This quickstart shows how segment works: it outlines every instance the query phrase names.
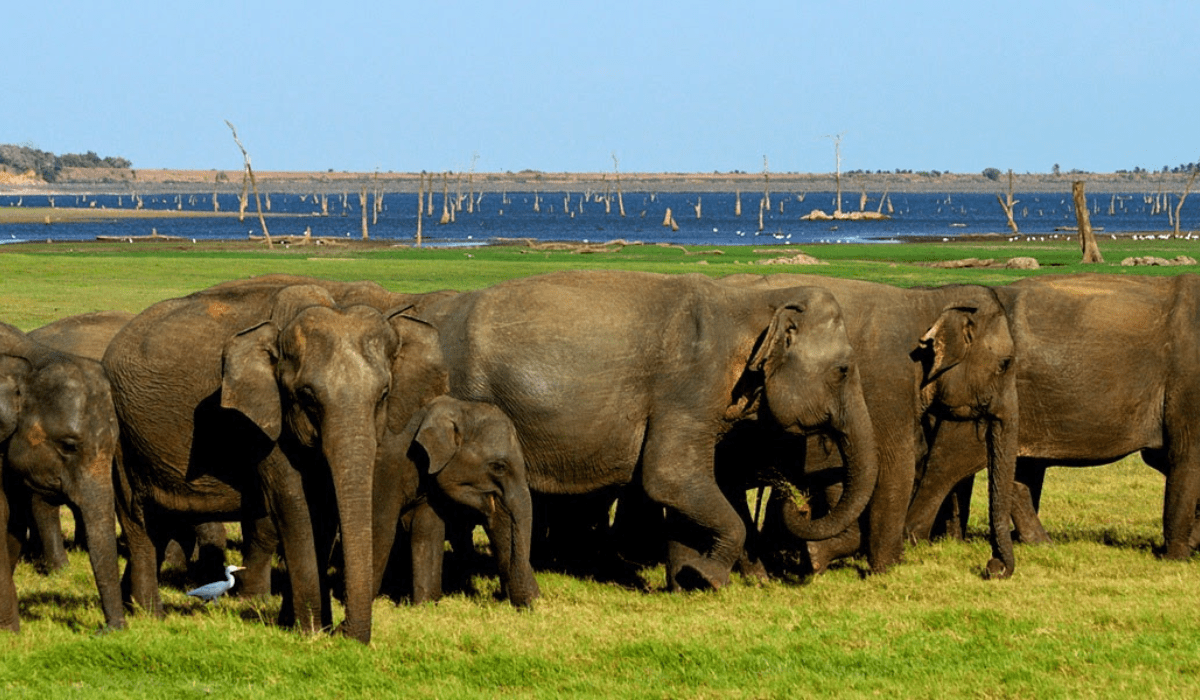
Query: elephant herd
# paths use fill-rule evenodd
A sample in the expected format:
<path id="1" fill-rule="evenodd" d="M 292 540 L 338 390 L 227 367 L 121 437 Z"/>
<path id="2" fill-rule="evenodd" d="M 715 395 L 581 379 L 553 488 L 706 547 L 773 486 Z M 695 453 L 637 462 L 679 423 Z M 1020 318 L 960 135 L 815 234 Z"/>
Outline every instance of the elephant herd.
<path id="1" fill-rule="evenodd" d="M 991 553 L 984 575 L 1007 577 L 1015 570 L 1011 526 L 1027 542 L 1046 538 L 1035 513 L 1046 467 L 1104 464 L 1136 452 L 1167 476 L 1163 516 L 1166 557 L 1185 558 L 1199 542 L 1200 445 L 1188 419 L 1200 405 L 1200 282 L 1191 274 L 1160 278 L 1090 275 L 1036 277 L 994 288 L 974 285 L 905 289 L 863 281 L 793 274 L 708 276 L 575 270 L 517 279 L 467 293 L 395 294 L 374 283 L 273 275 L 228 282 L 130 314 L 101 312 L 68 318 L 27 334 L 0 323 L 0 516 L 7 525 L 7 547 L 0 547 L 0 628 L 20 628 L 12 569 L 24 543 L 39 535 L 48 557 L 61 547 L 57 507 L 67 504 L 87 545 L 107 627 L 122 628 L 127 605 L 162 616 L 158 574 L 172 541 L 223 544 L 223 522 L 242 523 L 243 594 L 269 593 L 275 552 L 287 563 L 282 621 L 306 630 L 332 628 L 332 591 L 344 601 L 343 635 L 370 641 L 372 602 L 390 572 L 404 571 L 399 586 L 417 603 L 440 596 L 447 540 L 457 554 L 477 523 L 489 538 L 504 597 L 524 607 L 540 595 L 531 563 L 565 557 L 665 561 L 670 589 L 721 588 L 735 569 L 766 576 L 765 560 L 780 546 L 800 547 L 814 573 L 841 557 L 863 553 L 875 573 L 900 562 L 906 539 L 928 537 L 954 513 L 965 514 L 974 473 L 988 469 Z M 747 489 L 775 485 L 763 527 L 747 503 Z M 809 491 L 806 513 L 788 496 L 793 486 Z M 128 556 L 123 578 L 119 571 L 117 524 Z"/>

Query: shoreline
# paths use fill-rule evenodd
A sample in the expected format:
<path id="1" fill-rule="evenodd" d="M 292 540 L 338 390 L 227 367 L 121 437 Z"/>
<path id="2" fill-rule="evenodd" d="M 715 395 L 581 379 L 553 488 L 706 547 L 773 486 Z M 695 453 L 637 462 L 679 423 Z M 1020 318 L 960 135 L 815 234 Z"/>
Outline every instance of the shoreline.
<path id="1" fill-rule="evenodd" d="M 448 192 L 606 192 L 643 193 L 666 192 L 741 192 L 750 197 L 765 190 L 776 193 L 834 192 L 838 188 L 834 173 L 559 173 L 523 171 L 498 173 L 433 173 L 433 190 L 438 197 L 443 189 Z M 0 169 L 0 195 L 61 196 L 91 194 L 158 194 L 241 193 L 243 170 L 103 169 L 67 168 L 53 184 Z M 374 192 L 415 194 L 422 186 L 420 173 L 381 173 L 255 171 L 259 191 L 286 194 Z M 1179 194 L 1186 185 L 1188 173 L 1117 173 L 1013 174 L 1014 193 L 1070 194 L 1073 180 L 1084 180 L 1089 192 L 1109 194 Z M 871 193 L 969 193 L 1000 194 L 1009 191 L 1006 174 L 995 181 L 980 174 L 934 173 L 842 173 L 841 188 L 844 196 L 864 191 Z"/>

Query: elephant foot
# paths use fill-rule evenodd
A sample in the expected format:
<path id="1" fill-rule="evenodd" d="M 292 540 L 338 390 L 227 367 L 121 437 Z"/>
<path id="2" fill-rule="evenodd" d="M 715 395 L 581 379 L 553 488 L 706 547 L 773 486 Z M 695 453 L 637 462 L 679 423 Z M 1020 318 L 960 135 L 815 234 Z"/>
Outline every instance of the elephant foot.
<path id="1" fill-rule="evenodd" d="M 723 567 L 710 559 L 696 559 L 680 566 L 673 577 L 675 586 L 682 590 L 688 591 L 714 589 L 719 589 L 729 584 L 730 576 L 730 569 Z"/>
<path id="2" fill-rule="evenodd" d="M 992 557 L 983 571 L 982 576 L 986 580 L 1010 578 L 1012 571 L 1000 560 Z"/>
<path id="3" fill-rule="evenodd" d="M 1186 560 L 1190 558 L 1193 551 L 1189 542 L 1171 542 L 1167 544 L 1162 556 L 1163 559 L 1172 560 Z"/>
<path id="4" fill-rule="evenodd" d="M 800 551 L 802 554 L 809 570 L 812 575 L 818 575 L 824 573 L 831 562 L 831 558 L 827 554 L 824 547 L 820 543 L 813 541 L 804 542 Z"/>
<path id="5" fill-rule="evenodd" d="M 761 559 L 752 559 L 744 553 L 739 559 L 735 566 L 736 570 L 742 575 L 755 580 L 761 583 L 767 582 L 770 578 L 765 565 Z"/>

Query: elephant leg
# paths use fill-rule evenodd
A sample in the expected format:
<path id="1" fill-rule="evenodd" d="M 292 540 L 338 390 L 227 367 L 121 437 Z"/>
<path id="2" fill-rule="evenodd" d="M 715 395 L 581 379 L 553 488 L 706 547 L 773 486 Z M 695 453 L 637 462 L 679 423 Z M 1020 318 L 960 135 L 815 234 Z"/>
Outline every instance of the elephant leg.
<path id="1" fill-rule="evenodd" d="M 689 556 L 683 561 L 669 559 L 668 566 L 678 584 L 684 588 L 720 588 L 728 584 L 730 573 L 745 544 L 745 525 L 714 479 L 714 442 L 703 444 L 690 437 L 705 430 L 705 425 L 678 425 L 650 426 L 643 456 L 642 483 L 648 498 L 666 507 L 671 517 L 677 517 L 701 530 L 703 537 L 711 536 L 711 547 L 697 557 Z"/>
<path id="2" fill-rule="evenodd" d="M 0 547 L 0 628 L 15 632 L 19 631 L 20 625 L 16 591 L 13 578 L 14 562 L 10 556 L 9 546 Z M 0 490 L 0 526 L 6 534 L 10 528 L 10 511 L 7 496 Z"/>
<path id="3" fill-rule="evenodd" d="M 192 565 L 188 567 L 190 577 L 194 580 L 204 582 L 218 580 L 223 575 L 227 543 L 227 536 L 225 523 L 216 521 L 202 522 L 194 526 L 195 550 Z"/>
<path id="4" fill-rule="evenodd" d="M 1013 486 L 1012 507 L 1012 518 L 1015 532 L 1013 540 L 1025 544 L 1053 544 L 1052 540 L 1044 528 L 1036 509 L 1033 496 L 1028 485 L 1020 481 L 1015 481 Z"/>
<path id="5" fill-rule="evenodd" d="M 412 599 L 415 604 L 436 601 L 441 597 L 446 534 L 446 522 L 427 501 L 417 506 L 414 511 L 411 532 L 412 592 Z"/>
<path id="6" fill-rule="evenodd" d="M 259 465 L 261 483 L 265 485 L 267 509 L 278 533 L 287 567 L 292 614 L 295 624 L 305 631 L 312 632 L 331 625 L 331 612 L 325 602 L 320 569 L 317 558 L 315 535 L 301 474 L 293 467 L 278 447 Z"/>
<path id="7" fill-rule="evenodd" d="M 1200 456 L 1195 446 L 1182 439 L 1170 446 L 1170 470 L 1167 475 L 1163 511 L 1163 523 L 1165 548 L 1164 559 L 1188 559 L 1193 550 L 1191 541 L 1196 522 L 1196 508 L 1200 493 Z"/>
<path id="8" fill-rule="evenodd" d="M 118 510 L 119 521 L 129 552 L 123 584 L 128 590 L 129 598 L 133 605 L 147 611 L 157 617 L 163 617 L 164 613 L 158 587 L 159 552 L 150 536 L 145 510 L 135 506 L 135 513 L 126 512 L 123 508 Z"/>
<path id="9" fill-rule="evenodd" d="M 31 534 L 36 533 L 40 543 L 42 565 L 47 572 L 59 571 L 69 565 L 65 549 L 60 516 L 60 507 L 47 503 L 41 496 L 33 495 L 30 506 L 32 518 L 35 527 Z"/>
<path id="10" fill-rule="evenodd" d="M 255 519 L 249 518 L 242 522 L 243 542 L 243 564 L 245 568 L 240 577 L 241 584 L 240 595 L 247 597 L 261 597 L 270 595 L 271 589 L 272 559 L 279 545 L 279 538 L 269 517 L 263 516 Z"/>
<path id="11" fill-rule="evenodd" d="M 867 511 L 867 551 L 869 564 L 873 573 L 882 573 L 903 560 L 905 521 L 913 491 L 916 472 L 916 456 L 911 441 L 896 441 L 901 443 L 887 450 L 881 441 L 879 452 L 879 473 L 876 487 Z"/>
<path id="12" fill-rule="evenodd" d="M 611 529 L 613 544 L 619 556 L 630 562 L 643 565 L 657 565 L 667 558 L 666 548 L 664 511 L 662 506 L 648 499 L 642 489 L 632 484 L 622 491 L 617 501 Z"/>
<path id="13" fill-rule="evenodd" d="M 928 539 L 936 539 L 946 537 L 962 541 L 966 539 L 967 527 L 974 484 L 974 477 L 967 477 L 954 486 L 946 496 L 934 519 L 931 529 L 928 534 Z M 921 539 L 922 533 L 910 529 L 910 537 Z"/>

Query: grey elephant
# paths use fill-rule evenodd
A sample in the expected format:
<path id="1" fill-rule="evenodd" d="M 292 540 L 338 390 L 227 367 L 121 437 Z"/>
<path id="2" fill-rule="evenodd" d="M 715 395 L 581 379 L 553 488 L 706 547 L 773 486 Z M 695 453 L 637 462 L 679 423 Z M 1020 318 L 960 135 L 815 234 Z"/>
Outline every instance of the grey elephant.
<path id="1" fill-rule="evenodd" d="M 122 424 L 121 512 L 131 551 L 130 573 L 133 599 L 157 611 L 156 558 L 162 555 L 162 519 L 244 520 L 248 557 L 270 553 L 277 537 L 288 565 L 290 603 L 282 614 L 306 630 L 331 624 L 326 561 L 316 553 L 332 551 L 335 523 L 340 531 L 346 617 L 340 631 L 364 642 L 370 638 L 370 604 L 375 592 L 376 543 L 390 527 L 376 519 L 375 483 L 391 465 L 380 456 L 395 454 L 392 442 L 423 403 L 439 391 L 436 329 L 409 315 L 450 294 L 395 295 L 370 282 L 347 283 L 283 275 L 273 275 L 228 283 L 153 306 L 134 319 L 111 343 L 103 360 L 113 380 Z M 524 605 L 538 593 L 519 543 L 528 541 L 529 524 L 523 517 L 520 463 L 504 454 L 518 482 L 501 497 L 493 482 L 481 503 L 497 513 L 490 523 L 495 544 L 507 537 L 513 555 L 505 581 L 511 600 Z M 247 560 L 249 569 L 263 571 L 262 564 Z M 515 524 L 505 524 L 504 513 L 515 515 Z"/>
<path id="2" fill-rule="evenodd" d="M 1083 274 L 1029 278 L 995 289 L 1008 316 L 1020 361 L 1016 373 L 1020 407 L 1020 432 L 1013 519 L 1024 541 L 1049 541 L 1036 515 L 1045 469 L 1051 465 L 1088 466 L 1107 464 L 1139 451 L 1146 462 L 1166 475 L 1163 522 L 1166 559 L 1188 558 L 1196 544 L 1196 507 L 1200 494 L 1200 446 L 1193 425 L 1200 406 L 1200 377 L 1197 373 L 1200 279 L 1193 274 L 1153 277 Z M 915 493 L 906 520 L 915 537 L 928 537 L 940 506 L 953 487 L 978 469 L 978 444 L 969 439 L 931 459 Z"/>
<path id="3" fill-rule="evenodd" d="M 336 508 L 345 556 L 345 618 L 340 631 L 353 638 L 369 642 L 372 598 L 372 475 L 379 438 L 384 431 L 392 365 L 402 347 L 405 323 L 370 306 L 341 302 L 356 298 L 363 286 L 288 277 L 244 280 L 155 304 L 137 316 L 111 341 L 104 358 L 121 424 L 122 454 L 118 503 L 122 527 L 130 548 L 129 576 L 133 601 L 161 615 L 156 576 L 166 538 L 165 521 L 271 520 L 279 535 L 288 567 L 291 617 L 305 630 L 332 624 L 324 564 L 318 561 L 318 535 L 329 539 L 325 509 Z M 399 310 L 413 306 L 403 294 L 388 297 Z"/>
<path id="4" fill-rule="evenodd" d="M 112 338 L 137 314 L 116 309 L 84 313 L 60 319 L 28 332 L 30 338 L 54 349 L 100 362 Z M 226 540 L 223 523 L 201 523 L 177 532 L 168 548 L 166 559 L 169 564 L 179 567 L 188 566 L 193 579 L 201 582 L 213 580 L 223 575 Z M 36 527 L 30 530 L 31 544 L 40 545 L 43 564 L 47 570 L 57 570 L 66 566 L 67 560 L 63 542 L 59 508 L 34 492 L 29 506 L 31 517 Z M 83 544 L 83 531 L 76 531 L 76 544 Z"/>
<path id="5" fill-rule="evenodd" d="M 1016 568 L 1007 514 L 1016 456 L 1017 415 L 1013 341 L 1003 307 L 992 288 L 970 285 L 907 289 L 864 281 L 789 274 L 728 276 L 720 284 L 750 288 L 776 288 L 800 284 L 823 284 L 842 307 L 849 337 L 858 358 L 864 393 L 879 450 L 879 480 L 861 524 L 829 539 L 807 544 L 811 567 L 820 572 L 830 561 L 865 549 L 872 571 L 882 572 L 902 559 L 905 519 L 917 471 L 930 445 L 938 441 L 938 431 L 945 422 L 968 422 L 986 437 L 985 463 L 990 469 L 992 555 L 984 570 L 986 576 L 1007 577 Z M 836 501 L 839 477 L 828 472 L 841 464 L 841 457 L 810 438 L 804 468 L 818 483 L 830 483 L 829 494 Z M 722 451 L 734 463 L 747 459 L 769 461 L 769 453 L 777 444 L 750 434 L 751 439 L 729 440 Z M 772 505 L 792 517 L 790 501 L 776 500 Z M 814 504 L 818 510 L 823 506 L 819 496 Z"/>
<path id="6" fill-rule="evenodd" d="M 110 339 L 136 314 L 122 311 L 97 311 L 64 318 L 28 332 L 29 338 L 53 349 L 93 360 L 99 363 Z M 35 527 L 30 530 L 30 549 L 40 554 L 44 570 L 53 571 L 66 567 L 67 559 L 63 543 L 59 508 L 34 492 L 27 506 Z M 76 533 L 77 540 L 82 540 L 82 530 Z"/>
<path id="7" fill-rule="evenodd" d="M 0 547 L 0 628 L 18 630 L 19 624 L 12 568 L 29 525 L 11 517 L 25 512 L 33 493 L 53 504 L 70 504 L 91 542 L 89 554 L 107 628 L 122 628 L 125 623 L 120 593 L 114 502 L 113 463 L 118 444 L 118 429 L 110 387 L 99 362 L 56 351 L 28 338 L 24 333 L 7 324 L 0 324 L 0 478 L 0 522 L 5 523 L 8 534 L 7 546 Z"/>
<path id="8" fill-rule="evenodd" d="M 514 606 L 528 606 L 540 593 L 529 560 L 532 510 L 525 464 L 515 428 L 506 415 L 493 405 L 440 395 L 431 399 L 415 411 L 402 431 L 388 433 L 381 444 L 375 483 L 376 522 L 375 565 L 377 588 L 383 586 L 390 556 L 409 556 L 392 570 L 408 571 L 406 580 L 397 584 L 408 591 L 414 603 L 428 602 L 441 597 L 447 524 L 470 525 L 481 521 L 492 546 L 503 592 Z"/>
<path id="9" fill-rule="evenodd" d="M 838 304 L 826 290 L 812 287 L 755 290 L 719 285 L 704 276 L 607 271 L 572 271 L 512 280 L 432 304 L 422 316 L 438 327 L 450 377 L 451 396 L 496 404 L 515 422 L 533 492 L 568 495 L 610 491 L 636 480 L 652 501 L 666 509 L 673 548 L 668 570 L 674 588 L 724 587 L 743 546 L 745 526 L 713 478 L 714 447 L 721 436 L 741 421 L 760 419 L 788 432 L 830 431 L 850 465 L 847 493 L 827 517 L 798 525 L 802 538 L 817 539 L 839 533 L 861 513 L 874 486 L 876 471 L 873 433 L 859 383 L 859 367 L 847 337 Z"/>
<path id="10" fill-rule="evenodd" d="M 447 523 L 460 527 L 482 522 L 496 557 L 502 591 L 513 605 L 527 606 L 540 594 L 529 560 L 531 521 L 530 497 L 524 461 L 512 422 L 494 405 L 445 397 L 448 386 L 436 328 L 406 315 L 394 320 L 404 325 L 404 345 L 393 364 L 392 385 L 386 404 L 386 425 L 378 445 L 373 476 L 374 591 L 382 589 L 386 572 L 402 572 L 386 582 L 389 594 L 401 591 L 417 604 L 440 598 Z M 246 588 L 250 595 L 267 591 L 270 558 L 278 542 L 272 529 L 258 528 L 248 541 Z"/>

